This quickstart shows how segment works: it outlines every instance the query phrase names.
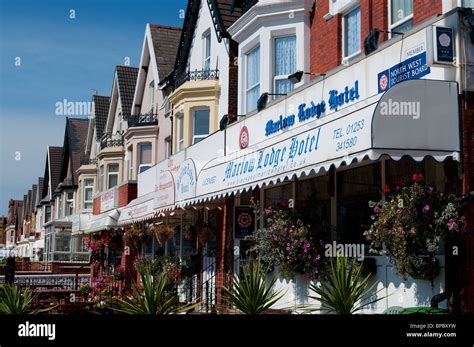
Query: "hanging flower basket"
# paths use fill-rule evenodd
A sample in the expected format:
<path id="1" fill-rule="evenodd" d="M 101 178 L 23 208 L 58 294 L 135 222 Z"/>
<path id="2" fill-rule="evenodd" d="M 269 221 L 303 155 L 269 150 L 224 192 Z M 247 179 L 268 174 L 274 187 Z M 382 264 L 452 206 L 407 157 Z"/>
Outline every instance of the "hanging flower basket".
<path id="1" fill-rule="evenodd" d="M 369 230 L 364 233 L 367 239 L 371 241 L 371 253 L 387 255 L 396 272 L 405 279 L 409 276 L 419 279 L 433 280 L 438 274 L 439 270 L 436 259 L 441 241 L 461 236 L 465 231 L 464 218 L 461 214 L 461 206 L 455 196 L 451 195 L 447 196 L 436 190 L 434 186 L 425 183 L 422 174 L 414 174 L 411 183 L 403 187 L 399 187 L 393 192 L 389 194 L 386 201 L 370 202 L 369 207 L 373 208 L 374 215 L 371 217 L 374 221 Z"/>
<path id="2" fill-rule="evenodd" d="M 213 228 L 209 226 L 205 225 L 198 228 L 197 233 L 198 241 L 200 246 L 204 245 L 215 238 L 215 232 Z"/>
<path id="3" fill-rule="evenodd" d="M 194 226 L 190 225 L 185 225 L 183 228 L 183 238 L 188 241 L 194 241 L 196 236 L 196 231 Z"/>
<path id="4" fill-rule="evenodd" d="M 439 273 L 439 267 L 438 260 L 429 256 L 421 256 L 417 257 L 413 257 L 409 259 L 408 264 L 407 272 L 412 278 L 416 279 L 427 280 L 431 280 L 435 278 Z"/>
<path id="5" fill-rule="evenodd" d="M 168 225 L 162 224 L 157 226 L 153 226 L 151 231 L 153 232 L 160 246 L 164 247 L 165 243 L 169 240 L 173 238 L 176 232 L 174 228 Z"/>

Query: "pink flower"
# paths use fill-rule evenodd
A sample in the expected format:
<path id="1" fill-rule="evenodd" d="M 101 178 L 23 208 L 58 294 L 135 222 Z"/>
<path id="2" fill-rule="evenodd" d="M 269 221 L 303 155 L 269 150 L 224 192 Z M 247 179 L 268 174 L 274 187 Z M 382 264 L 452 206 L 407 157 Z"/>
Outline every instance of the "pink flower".
<path id="1" fill-rule="evenodd" d="M 426 213 L 430 210 L 430 206 L 426 204 L 423 208 L 423 212 Z"/>
<path id="2" fill-rule="evenodd" d="M 379 213 L 380 212 L 380 208 L 376 206 L 376 208 L 375 206 L 373 210 L 374 212 L 375 213 Z"/>
<path id="3" fill-rule="evenodd" d="M 451 218 L 447 223 L 448 229 L 451 230 L 456 226 L 456 224 L 455 220 Z"/>

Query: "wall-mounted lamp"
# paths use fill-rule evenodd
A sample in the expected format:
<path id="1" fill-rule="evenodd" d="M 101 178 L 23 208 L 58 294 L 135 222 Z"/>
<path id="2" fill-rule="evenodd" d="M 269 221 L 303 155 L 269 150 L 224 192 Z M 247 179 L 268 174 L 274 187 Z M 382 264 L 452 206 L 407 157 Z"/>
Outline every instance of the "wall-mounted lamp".
<path id="1" fill-rule="evenodd" d="M 296 84 L 300 82 L 304 74 L 315 76 L 326 76 L 326 74 L 322 73 L 316 73 L 304 72 L 299 70 L 294 73 L 288 76 L 288 79 L 291 83 Z"/>
<path id="2" fill-rule="evenodd" d="M 381 30 L 377 28 L 371 30 L 367 37 L 364 40 L 364 49 L 365 55 L 368 55 L 378 49 L 379 37 L 380 33 L 388 33 L 398 35 L 403 35 L 405 34 L 401 32 L 393 31 Z"/>
<path id="3" fill-rule="evenodd" d="M 225 130 L 227 127 L 229 123 L 229 119 L 228 114 L 225 114 L 221 119 L 219 123 L 219 127 L 221 131 Z"/>
<path id="4" fill-rule="evenodd" d="M 285 96 L 288 94 L 284 93 L 270 93 L 264 92 L 259 98 L 257 101 L 257 110 L 259 111 L 263 110 L 266 106 L 268 100 L 268 96 L 270 95 L 275 96 Z"/>

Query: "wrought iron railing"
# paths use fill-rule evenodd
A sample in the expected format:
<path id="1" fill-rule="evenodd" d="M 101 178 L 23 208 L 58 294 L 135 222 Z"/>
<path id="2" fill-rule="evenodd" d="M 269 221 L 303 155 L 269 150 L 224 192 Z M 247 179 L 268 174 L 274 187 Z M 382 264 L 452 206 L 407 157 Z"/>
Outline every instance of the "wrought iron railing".
<path id="1" fill-rule="evenodd" d="M 106 136 L 101 139 L 101 150 L 108 147 L 119 147 L 124 145 L 124 140 L 123 136 L 119 135 L 114 136 L 116 137 L 108 136 Z"/>
<path id="2" fill-rule="evenodd" d="M 17 286 L 24 287 L 29 287 L 35 290 L 53 290 L 57 289 L 68 290 L 76 290 L 83 284 L 90 284 L 90 275 L 88 274 L 55 275 L 51 275 L 16 275 L 14 281 Z M 5 277 L 0 275 L 0 284 L 5 283 Z"/>
<path id="3" fill-rule="evenodd" d="M 98 161 L 97 158 L 82 158 L 80 162 L 81 165 L 96 165 Z"/>
<path id="4" fill-rule="evenodd" d="M 158 125 L 158 113 L 156 113 L 152 111 L 149 112 L 145 114 L 131 115 L 122 115 L 122 118 L 127 121 L 129 127 L 149 126 Z"/>
<path id="5" fill-rule="evenodd" d="M 215 80 L 219 79 L 219 71 L 218 69 L 214 70 L 204 69 L 206 70 L 198 70 L 190 71 L 186 72 L 181 75 L 177 76 L 175 84 L 175 88 L 177 88 L 184 83 L 188 81 L 211 80 Z"/>

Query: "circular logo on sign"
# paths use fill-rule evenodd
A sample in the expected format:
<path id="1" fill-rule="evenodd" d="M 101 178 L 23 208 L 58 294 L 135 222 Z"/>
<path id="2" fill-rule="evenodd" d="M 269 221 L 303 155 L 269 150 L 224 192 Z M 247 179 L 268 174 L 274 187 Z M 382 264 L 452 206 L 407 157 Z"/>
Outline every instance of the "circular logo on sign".
<path id="1" fill-rule="evenodd" d="M 250 214 L 246 213 L 242 213 L 238 216 L 237 221 L 240 227 L 245 228 L 246 228 L 250 227 L 252 222 L 252 218 Z"/>
<path id="2" fill-rule="evenodd" d="M 245 149 L 249 144 L 249 135 L 248 128 L 245 126 L 244 125 L 241 129 L 239 139 L 240 149 Z"/>
<path id="3" fill-rule="evenodd" d="M 448 47 L 450 45 L 451 41 L 450 37 L 445 33 L 444 33 L 439 36 L 439 43 L 444 47 Z"/>
<path id="4" fill-rule="evenodd" d="M 379 84 L 381 89 L 384 90 L 387 88 L 388 84 L 388 76 L 385 74 L 383 74 L 380 78 Z"/>

